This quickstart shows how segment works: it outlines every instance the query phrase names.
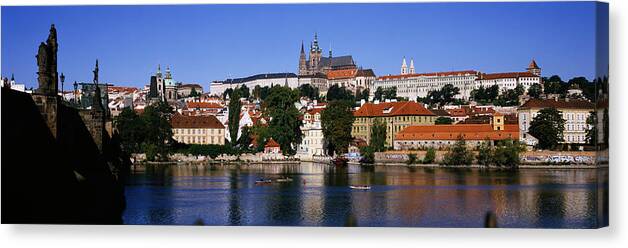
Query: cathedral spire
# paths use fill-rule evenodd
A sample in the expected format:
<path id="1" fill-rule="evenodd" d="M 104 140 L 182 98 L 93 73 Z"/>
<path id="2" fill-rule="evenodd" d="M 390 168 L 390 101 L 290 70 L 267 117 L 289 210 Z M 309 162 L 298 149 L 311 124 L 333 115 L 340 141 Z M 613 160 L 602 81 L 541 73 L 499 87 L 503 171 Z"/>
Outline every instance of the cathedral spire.
<path id="1" fill-rule="evenodd" d="M 409 73 L 412 74 L 416 73 L 415 72 L 415 70 L 413 58 L 411 58 L 410 63 Z"/>

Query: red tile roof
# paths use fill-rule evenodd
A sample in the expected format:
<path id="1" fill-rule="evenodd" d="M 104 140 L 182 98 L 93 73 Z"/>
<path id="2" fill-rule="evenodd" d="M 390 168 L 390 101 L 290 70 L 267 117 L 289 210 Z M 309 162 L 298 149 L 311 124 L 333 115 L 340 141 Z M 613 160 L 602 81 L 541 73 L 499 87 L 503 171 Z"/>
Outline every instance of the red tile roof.
<path id="1" fill-rule="evenodd" d="M 504 73 L 487 73 L 481 74 L 478 80 L 489 80 L 494 79 L 509 78 L 530 77 L 540 77 L 536 75 L 529 72 L 506 72 Z"/>
<path id="2" fill-rule="evenodd" d="M 377 79 L 382 80 L 397 79 L 404 78 L 410 78 L 424 76 L 463 76 L 469 74 L 473 74 L 473 75 L 477 74 L 477 71 L 473 70 L 464 70 L 462 71 L 448 71 L 444 72 L 422 73 L 412 74 L 398 75 L 394 75 L 382 76 Z"/>
<path id="3" fill-rule="evenodd" d="M 305 112 L 311 115 L 315 115 L 316 113 L 320 113 L 326 108 L 313 108 L 308 110 Z"/>
<path id="4" fill-rule="evenodd" d="M 184 116 L 179 114 L 175 114 L 171 119 L 172 128 L 202 128 L 221 129 L 225 128 L 223 124 L 213 115 L 205 116 Z"/>
<path id="5" fill-rule="evenodd" d="M 395 137 L 396 140 L 457 140 L 461 136 L 466 140 L 483 140 L 487 138 L 491 140 L 514 139 L 518 139 L 519 135 L 519 127 L 515 124 L 508 124 L 504 125 L 504 130 L 494 131 L 491 124 L 456 124 L 454 125 L 435 125 L 413 126 L 408 127 L 400 131 Z"/>
<path id="6" fill-rule="evenodd" d="M 211 102 L 188 102 L 187 105 L 188 108 L 223 108 L 223 106 L 219 104 Z"/>
<path id="7" fill-rule="evenodd" d="M 332 70 L 328 72 L 327 73 L 327 78 L 331 80 L 338 79 L 352 78 L 356 76 L 357 69 L 344 69 L 340 70 Z"/>
<path id="8" fill-rule="evenodd" d="M 267 142 L 265 146 L 263 147 L 267 148 L 280 147 L 280 145 L 272 138 L 270 138 Z"/>
<path id="9" fill-rule="evenodd" d="M 355 117 L 374 117 L 397 116 L 416 116 L 420 115 L 427 116 L 435 116 L 435 114 L 430 111 L 417 102 L 407 101 L 402 102 L 386 102 L 377 104 L 371 103 L 367 103 L 365 104 L 353 113 Z"/>
<path id="10" fill-rule="evenodd" d="M 595 106 L 594 104 L 586 100 L 576 99 L 570 99 L 567 101 L 564 99 L 530 99 L 520 107 L 520 109 L 539 108 L 545 108 L 552 107 L 558 109 L 586 109 L 593 110 Z"/>

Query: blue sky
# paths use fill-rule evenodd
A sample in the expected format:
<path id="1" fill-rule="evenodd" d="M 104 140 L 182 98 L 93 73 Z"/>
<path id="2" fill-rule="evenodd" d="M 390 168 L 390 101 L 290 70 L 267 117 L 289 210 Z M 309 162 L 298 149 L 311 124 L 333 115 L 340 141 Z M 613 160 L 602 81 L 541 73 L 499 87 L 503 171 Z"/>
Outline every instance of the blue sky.
<path id="1" fill-rule="evenodd" d="M 406 4 L 310 4 L 282 5 L 175 5 L 153 6 L 84 6 L 2 7 L 1 76 L 15 75 L 17 81 L 36 87 L 36 53 L 39 42 L 45 41 L 51 23 L 56 24 L 59 40 L 59 72 L 66 74 L 66 88 L 73 81 L 91 81 L 95 58 L 99 59 L 101 81 L 115 84 L 141 87 L 147 83 L 159 64 L 164 68 L 169 65 L 176 81 L 201 83 L 206 90 L 210 81 L 270 72 L 296 72 L 301 41 L 308 45 L 316 31 L 325 55 L 331 45 L 334 55 L 352 54 L 359 66 L 374 69 L 377 75 L 398 74 L 402 57 L 414 58 L 416 72 L 425 72 L 472 69 L 487 72 L 522 71 L 533 57 L 543 69 L 543 76 L 557 74 L 566 79 L 577 76 L 592 78 L 596 73 L 596 61 L 600 62 L 597 73 L 606 73 L 608 57 L 604 56 L 596 60 L 595 4 L 591 2 L 533 3 L 428 3 Z M 600 35 L 608 37 L 607 24 L 603 22 Z M 604 45 L 597 48 L 602 54 L 607 53 L 608 47 Z M 608 19 L 607 11 L 602 17 Z"/>

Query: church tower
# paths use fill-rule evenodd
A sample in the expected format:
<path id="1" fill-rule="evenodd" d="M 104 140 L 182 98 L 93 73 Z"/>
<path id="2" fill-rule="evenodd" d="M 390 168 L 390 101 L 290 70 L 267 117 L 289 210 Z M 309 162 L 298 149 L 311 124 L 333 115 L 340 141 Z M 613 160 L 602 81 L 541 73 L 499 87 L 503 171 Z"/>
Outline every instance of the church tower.
<path id="1" fill-rule="evenodd" d="M 537 64 L 533 58 L 529 65 L 527 69 L 527 71 L 537 76 L 541 76 L 541 69 Z"/>
<path id="2" fill-rule="evenodd" d="M 401 68 L 401 75 L 406 75 L 408 73 L 408 69 L 405 57 L 403 57 Z"/>
<path id="3" fill-rule="evenodd" d="M 413 58 L 411 58 L 409 72 L 409 74 L 415 74 L 415 70 L 414 65 Z"/>
<path id="4" fill-rule="evenodd" d="M 317 34 L 315 33 L 314 39 L 310 48 L 310 69 L 315 70 L 313 71 L 318 71 L 320 68 L 319 62 L 321 61 L 322 50 L 320 48 L 318 43 Z"/>
<path id="5" fill-rule="evenodd" d="M 303 41 L 302 41 L 300 53 L 299 60 L 299 75 L 305 75 L 307 74 L 306 55 L 304 51 L 304 48 Z"/>

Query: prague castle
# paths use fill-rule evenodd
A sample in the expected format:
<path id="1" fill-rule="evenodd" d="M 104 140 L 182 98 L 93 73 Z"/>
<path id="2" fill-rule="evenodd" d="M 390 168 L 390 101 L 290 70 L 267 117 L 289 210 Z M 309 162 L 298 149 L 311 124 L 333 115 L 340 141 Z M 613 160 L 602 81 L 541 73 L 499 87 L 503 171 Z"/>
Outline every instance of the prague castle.
<path id="1" fill-rule="evenodd" d="M 309 55 L 307 59 L 303 43 L 301 45 L 298 70 L 300 76 L 308 75 L 325 74 L 330 70 L 351 69 L 355 69 L 356 67 L 353 57 L 349 55 L 333 57 L 331 47 L 327 56 L 323 56 L 323 50 L 319 47 L 317 34 L 315 34 L 314 39 L 310 44 Z"/>

